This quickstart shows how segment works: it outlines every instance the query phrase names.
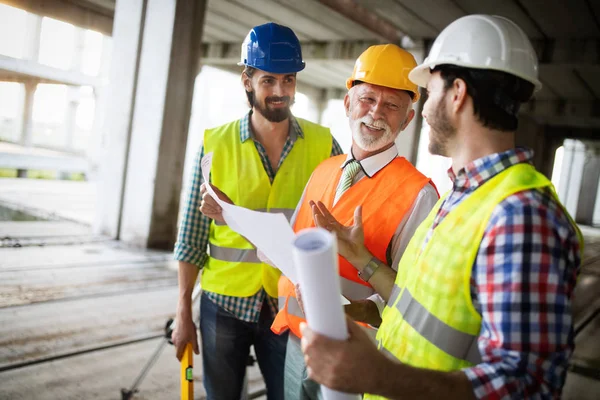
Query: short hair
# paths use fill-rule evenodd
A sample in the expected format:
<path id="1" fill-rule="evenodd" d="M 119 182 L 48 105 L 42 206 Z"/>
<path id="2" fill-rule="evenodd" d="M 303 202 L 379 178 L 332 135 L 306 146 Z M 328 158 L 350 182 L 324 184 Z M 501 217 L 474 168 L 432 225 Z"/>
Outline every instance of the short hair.
<path id="1" fill-rule="evenodd" d="M 521 104 L 529 100 L 533 94 L 534 84 L 509 73 L 493 70 L 466 68 L 453 65 L 443 64 L 433 68 L 432 72 L 440 72 L 441 77 L 444 81 L 444 91 L 451 87 L 456 79 L 462 79 L 466 84 L 468 95 L 472 97 L 474 114 L 484 127 L 509 132 L 517 130 L 518 124 L 518 112 Z"/>
<path id="2" fill-rule="evenodd" d="M 249 66 L 245 66 L 245 67 L 242 73 L 249 77 L 247 78 L 252 78 L 252 77 L 256 70 L 257 69 Z M 252 91 L 245 90 L 248 101 L 249 104 L 251 108 L 254 106 L 254 92 Z"/>

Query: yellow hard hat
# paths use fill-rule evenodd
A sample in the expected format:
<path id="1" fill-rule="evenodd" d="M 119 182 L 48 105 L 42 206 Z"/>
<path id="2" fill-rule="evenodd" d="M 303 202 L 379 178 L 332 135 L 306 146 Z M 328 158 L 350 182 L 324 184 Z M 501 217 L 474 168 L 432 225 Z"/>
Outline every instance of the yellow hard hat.
<path id="1" fill-rule="evenodd" d="M 419 95 L 418 86 L 409 80 L 408 75 L 411 70 L 417 66 L 415 59 L 412 54 L 393 44 L 386 44 L 371 46 L 362 53 L 356 61 L 352 75 L 346 82 L 346 86 L 349 90 L 353 85 L 354 81 L 359 81 L 381 86 L 407 91 L 412 93 L 413 103 L 419 100 Z"/>

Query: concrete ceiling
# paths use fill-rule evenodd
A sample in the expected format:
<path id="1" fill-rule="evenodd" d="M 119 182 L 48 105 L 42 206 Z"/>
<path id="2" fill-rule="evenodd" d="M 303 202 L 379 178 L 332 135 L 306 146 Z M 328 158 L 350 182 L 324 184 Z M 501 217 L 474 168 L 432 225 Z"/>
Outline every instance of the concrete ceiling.
<path id="1" fill-rule="evenodd" d="M 576 122 L 584 127 L 600 127 L 600 1 L 593 0 L 208 0 L 203 40 L 204 44 L 204 64 L 215 65 L 228 69 L 235 69 L 240 44 L 251 27 L 269 21 L 277 22 L 291 27 L 302 41 L 308 68 L 298 76 L 302 83 L 318 89 L 332 88 L 343 90 L 345 78 L 351 73 L 354 60 L 364 48 L 373 43 L 396 42 L 414 52 L 417 58 L 422 57 L 423 51 L 441 30 L 455 19 L 468 14 L 482 13 L 506 16 L 519 24 L 533 41 L 540 59 L 540 77 L 544 87 L 537 95 L 528 112 L 542 121 L 546 119 L 556 125 Z M 0 0 L 32 11 L 67 20 L 81 26 L 87 26 L 110 33 L 115 0 Z M 78 11 L 70 14 L 64 10 L 70 7 Z"/>

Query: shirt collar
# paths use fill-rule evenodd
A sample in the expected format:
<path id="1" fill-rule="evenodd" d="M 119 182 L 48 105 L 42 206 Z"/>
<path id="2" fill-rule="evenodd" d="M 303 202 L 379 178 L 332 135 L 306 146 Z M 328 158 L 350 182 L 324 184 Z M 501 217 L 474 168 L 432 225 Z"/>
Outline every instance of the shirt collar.
<path id="1" fill-rule="evenodd" d="M 396 146 L 394 145 L 389 148 L 389 149 L 366 158 L 358 162 L 366 176 L 370 178 L 374 176 L 378 172 L 382 169 L 398 156 L 398 152 Z M 342 169 L 350 162 L 355 159 L 351 150 L 341 167 Z"/>
<path id="2" fill-rule="evenodd" d="M 253 112 L 252 108 L 241 120 L 240 127 L 240 139 L 242 143 L 249 139 L 254 137 L 251 127 L 250 118 Z M 293 143 L 299 137 L 304 139 L 304 135 L 302 129 L 294 116 L 290 114 L 289 136 Z"/>
<path id="3" fill-rule="evenodd" d="M 494 153 L 475 160 L 469 163 L 455 174 L 452 167 L 448 170 L 448 175 L 453 182 L 454 190 L 461 189 L 459 190 L 475 189 L 499 173 L 512 166 L 521 163 L 532 163 L 534 153 L 533 150 L 525 148 L 516 148 L 510 150 L 498 153 Z"/>

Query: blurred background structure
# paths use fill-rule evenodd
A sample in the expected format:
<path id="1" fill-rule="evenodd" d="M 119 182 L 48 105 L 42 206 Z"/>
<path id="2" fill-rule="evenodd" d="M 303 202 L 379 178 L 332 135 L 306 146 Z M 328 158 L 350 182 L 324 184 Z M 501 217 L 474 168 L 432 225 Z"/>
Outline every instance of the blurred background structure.
<path id="1" fill-rule="evenodd" d="M 182 196 L 204 129 L 241 117 L 248 109 L 240 80 L 239 53 L 242 40 L 252 27 L 270 20 L 291 27 L 301 40 L 307 68 L 299 74 L 294 114 L 327 125 L 346 152 L 352 140 L 341 100 L 356 57 L 372 43 L 397 43 L 422 60 L 436 35 L 453 20 L 467 14 L 482 13 L 504 15 L 519 24 L 531 39 L 539 55 L 542 90 L 522 110 L 517 140 L 536 151 L 535 166 L 553 180 L 561 199 L 586 234 L 586 254 L 575 305 L 577 347 L 564 395 L 568 400 L 600 397 L 600 325 L 600 25 L 600 2 L 587 0 L 39 0 L 0 0 L 0 399 L 114 398 L 133 381 L 161 337 L 164 322 L 175 310 L 177 288 L 176 265 L 170 261 Z M 416 118 L 396 142 L 400 153 L 433 179 L 442 193 L 451 187 L 446 172 L 450 160 L 428 154 L 428 128 L 421 115 L 423 100 L 418 102 Z M 135 398 L 153 399 L 176 398 L 179 368 L 171 350 L 164 352 Z M 260 393 L 261 381 L 255 366 L 249 369 L 252 393 Z M 198 366 L 196 378 L 200 389 L 201 371 Z"/>

